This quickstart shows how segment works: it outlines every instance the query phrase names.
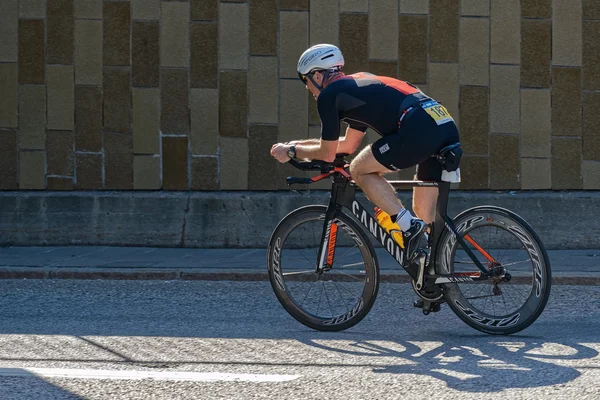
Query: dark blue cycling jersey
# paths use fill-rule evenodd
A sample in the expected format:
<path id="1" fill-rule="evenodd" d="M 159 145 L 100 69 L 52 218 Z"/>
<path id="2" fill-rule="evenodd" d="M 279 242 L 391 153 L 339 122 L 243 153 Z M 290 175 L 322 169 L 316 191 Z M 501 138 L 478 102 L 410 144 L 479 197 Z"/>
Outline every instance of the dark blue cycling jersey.
<path id="1" fill-rule="evenodd" d="M 407 96 L 416 94 L 423 95 L 417 87 L 407 82 L 387 77 L 378 76 L 367 73 L 357 73 L 352 75 L 346 75 L 330 83 L 320 94 L 317 101 L 318 112 L 322 123 L 322 129 L 321 136 L 323 140 L 338 140 L 341 120 L 348 123 L 351 128 L 365 132 L 367 127 L 371 127 L 381 135 L 386 136 L 397 132 L 401 103 Z"/>

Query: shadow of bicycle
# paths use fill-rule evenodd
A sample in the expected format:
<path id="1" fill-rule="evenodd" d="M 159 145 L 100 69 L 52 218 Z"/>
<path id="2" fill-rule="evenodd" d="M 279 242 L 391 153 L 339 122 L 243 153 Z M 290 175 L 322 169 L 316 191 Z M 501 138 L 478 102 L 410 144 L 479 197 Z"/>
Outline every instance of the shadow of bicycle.
<path id="1" fill-rule="evenodd" d="M 402 341 L 394 342 L 363 340 L 315 340 L 303 341 L 308 345 L 347 356 L 354 356 L 372 363 L 374 373 L 383 374 L 398 374 L 428 376 L 445 382 L 449 388 L 467 392 L 484 393 L 497 392 L 513 388 L 531 388 L 565 384 L 581 376 L 580 368 L 600 368 L 600 366 L 581 365 L 600 355 L 597 349 L 575 342 L 554 343 L 527 338 L 492 340 L 475 336 L 464 337 L 463 345 L 457 345 L 444 342 L 422 341 Z M 462 337 L 453 337 L 454 342 Z"/>

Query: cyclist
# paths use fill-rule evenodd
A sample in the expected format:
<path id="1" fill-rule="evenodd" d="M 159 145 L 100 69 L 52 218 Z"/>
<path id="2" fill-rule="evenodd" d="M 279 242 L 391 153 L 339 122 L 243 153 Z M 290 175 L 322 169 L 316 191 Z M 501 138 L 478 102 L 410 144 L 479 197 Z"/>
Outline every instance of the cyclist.
<path id="1" fill-rule="evenodd" d="M 431 155 L 446 146 L 459 141 L 459 134 L 453 119 L 444 107 L 426 95 L 416 86 L 404 81 L 363 72 L 347 75 L 343 74 L 344 59 L 340 49 L 330 44 L 320 44 L 311 47 L 302 54 L 298 62 L 297 71 L 300 78 L 315 98 L 322 126 L 320 139 L 306 139 L 274 144 L 271 149 L 271 155 L 283 164 L 291 158 L 316 159 L 332 162 L 337 153 L 353 153 L 357 150 L 368 126 L 383 137 L 361 150 L 350 164 L 350 172 L 353 179 L 373 203 L 387 213 L 403 232 L 403 246 L 409 259 L 420 245 L 427 223 L 434 221 L 438 187 L 414 187 L 413 198 L 413 209 L 419 218 L 415 218 L 400 202 L 394 189 L 382 175 L 417 165 L 417 180 L 440 180 L 443 168 Z M 340 137 L 340 120 L 349 124 L 344 137 Z"/>

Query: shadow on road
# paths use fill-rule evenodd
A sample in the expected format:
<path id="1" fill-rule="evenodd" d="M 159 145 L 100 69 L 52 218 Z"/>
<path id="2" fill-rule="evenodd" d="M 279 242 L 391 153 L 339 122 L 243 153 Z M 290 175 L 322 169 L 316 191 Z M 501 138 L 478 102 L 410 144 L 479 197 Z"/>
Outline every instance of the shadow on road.
<path id="1" fill-rule="evenodd" d="M 495 340 L 483 339 L 479 337 L 466 337 L 461 341 L 465 345 L 456 345 L 443 342 L 417 342 L 399 341 L 392 346 L 367 340 L 363 340 L 338 343 L 341 347 L 332 346 L 323 341 L 311 341 L 304 343 L 325 350 L 368 359 L 377 363 L 373 367 L 374 373 L 403 374 L 411 374 L 429 376 L 444 381 L 452 389 L 470 392 L 496 392 L 511 388 L 529 388 L 564 384 L 578 378 L 581 374 L 574 366 L 580 362 L 599 356 L 598 351 L 575 342 L 564 342 L 556 343 L 523 338 Z M 388 360 L 394 358 L 394 365 L 379 365 L 378 358 Z"/>

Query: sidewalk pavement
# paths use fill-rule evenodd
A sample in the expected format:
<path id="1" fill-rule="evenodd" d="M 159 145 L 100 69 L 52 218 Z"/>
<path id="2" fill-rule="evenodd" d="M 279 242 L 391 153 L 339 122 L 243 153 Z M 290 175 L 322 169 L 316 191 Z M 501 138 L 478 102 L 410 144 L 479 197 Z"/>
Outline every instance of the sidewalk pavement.
<path id="1" fill-rule="evenodd" d="M 22 278 L 35 279 L 154 279 L 173 280 L 177 279 L 192 280 L 268 280 L 266 264 L 266 249 L 205 249 L 181 248 L 115 247 L 70 246 L 66 247 L 8 247 L 0 248 L 0 279 Z M 552 270 L 554 284 L 575 284 L 600 285 L 600 250 L 548 250 Z M 410 282 L 406 273 L 384 249 L 377 249 L 381 282 Z"/>

